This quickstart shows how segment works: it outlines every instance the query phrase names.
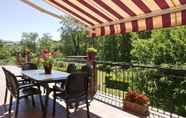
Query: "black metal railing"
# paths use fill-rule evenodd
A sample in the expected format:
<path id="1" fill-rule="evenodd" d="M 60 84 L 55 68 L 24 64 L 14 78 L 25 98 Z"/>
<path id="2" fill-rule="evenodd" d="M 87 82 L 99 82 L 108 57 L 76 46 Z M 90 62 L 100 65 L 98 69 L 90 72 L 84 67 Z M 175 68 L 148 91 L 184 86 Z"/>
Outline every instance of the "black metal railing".
<path id="1" fill-rule="evenodd" d="M 96 61 L 97 94 L 96 94 L 95 98 L 101 101 L 112 105 L 121 109 L 123 105 L 123 100 L 128 90 L 128 89 L 139 90 L 144 92 L 150 99 L 150 108 L 151 114 L 155 115 L 164 114 L 161 116 L 178 117 L 182 116 L 186 118 L 186 80 L 185 78 L 186 74 L 186 70 L 182 69 L 175 69 L 163 68 L 159 66 L 145 65 L 131 64 L 118 62 L 110 62 Z M 87 62 L 85 60 L 81 60 L 65 60 L 65 63 L 77 63 L 79 69 L 83 63 L 84 64 Z"/>

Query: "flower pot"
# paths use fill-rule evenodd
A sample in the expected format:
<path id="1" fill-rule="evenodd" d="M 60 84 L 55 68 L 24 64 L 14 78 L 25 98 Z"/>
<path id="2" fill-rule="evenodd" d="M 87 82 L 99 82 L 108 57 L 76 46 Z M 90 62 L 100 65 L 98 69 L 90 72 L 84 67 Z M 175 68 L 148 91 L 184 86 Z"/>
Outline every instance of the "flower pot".
<path id="1" fill-rule="evenodd" d="M 87 54 L 88 60 L 95 60 L 96 58 L 96 53 L 89 53 Z"/>
<path id="2" fill-rule="evenodd" d="M 52 64 L 47 64 L 49 65 L 44 65 L 44 68 L 45 74 L 51 74 L 52 68 Z"/>
<path id="3" fill-rule="evenodd" d="M 140 115 L 147 116 L 149 113 L 148 108 L 148 104 L 142 105 L 137 104 L 129 101 L 124 101 L 123 110 L 131 112 L 137 115 L 142 116 Z"/>

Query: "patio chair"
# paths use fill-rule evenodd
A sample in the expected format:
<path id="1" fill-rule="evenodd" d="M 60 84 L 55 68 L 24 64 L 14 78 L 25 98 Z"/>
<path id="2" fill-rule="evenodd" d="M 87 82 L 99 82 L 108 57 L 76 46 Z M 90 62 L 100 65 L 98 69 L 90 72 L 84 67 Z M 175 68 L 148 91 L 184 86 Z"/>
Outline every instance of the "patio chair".
<path id="1" fill-rule="evenodd" d="M 69 63 L 66 71 L 66 72 L 70 73 L 77 72 L 76 67 L 76 65 L 72 63 L 70 65 Z M 61 86 L 61 88 L 64 88 L 65 87 L 64 82 L 61 82 L 59 86 Z"/>
<path id="2" fill-rule="evenodd" d="M 32 84 L 28 84 L 20 85 L 17 80 L 14 74 L 13 74 L 9 71 L 4 68 L 3 67 L 3 71 L 4 71 L 6 76 L 7 88 L 10 92 L 10 99 L 9 110 L 9 114 L 11 114 L 12 102 L 13 97 L 17 98 L 16 99 L 16 105 L 15 114 L 15 118 L 17 118 L 18 114 L 19 104 L 20 99 L 31 96 L 32 98 L 32 103 L 35 108 L 35 104 L 33 95 L 39 95 L 41 104 L 41 108 L 43 109 L 43 105 L 41 96 L 41 92 L 38 86 Z"/>
<path id="3" fill-rule="evenodd" d="M 26 63 L 21 66 L 22 70 L 33 70 L 38 69 L 36 64 L 30 63 Z M 31 83 L 31 82 L 27 77 L 23 76 L 22 75 L 22 79 L 26 80 L 23 82 Z"/>
<path id="4" fill-rule="evenodd" d="M 94 83 L 96 83 L 92 76 L 93 72 L 93 69 L 91 65 L 89 64 L 87 64 L 81 67 L 81 72 L 83 72 L 87 73 L 88 85 L 88 98 L 90 103 L 93 99 L 96 92 L 95 88 L 96 89 L 96 87 L 94 85 Z"/>
<path id="5" fill-rule="evenodd" d="M 76 72 L 77 71 L 76 68 L 75 64 L 69 64 L 67 68 L 67 72 L 70 73 Z"/>
<path id="6" fill-rule="evenodd" d="M 38 69 L 36 64 L 31 63 L 27 63 L 23 65 L 22 66 L 22 70 L 29 70 Z"/>
<path id="7" fill-rule="evenodd" d="M 4 100 L 4 104 L 6 104 L 8 91 L 8 85 L 9 81 L 8 83 L 8 77 L 6 73 L 5 75 L 6 71 L 4 70 L 6 70 L 3 66 L 2 68 L 3 72 L 4 72 L 6 84 L 5 93 Z M 24 81 L 26 80 L 22 79 L 17 79 L 18 78 L 22 77 L 21 78 L 23 77 L 21 76 L 16 76 L 16 78 L 18 83 L 19 85 L 23 85 L 25 82 Z"/>
<path id="8" fill-rule="evenodd" d="M 63 99 L 65 101 L 66 105 L 66 112 L 67 118 L 69 118 L 69 108 L 71 104 L 75 103 L 77 107 L 78 105 L 79 107 L 79 103 L 83 101 L 85 101 L 84 103 L 86 104 L 87 110 L 87 117 L 89 118 L 89 111 L 88 94 L 88 83 L 87 74 L 82 72 L 75 72 L 77 73 L 72 73 L 69 77 L 65 82 L 65 90 L 60 88 L 56 86 L 53 87 L 54 93 L 53 110 L 53 116 L 55 116 L 55 110 L 56 98 Z"/>
<path id="9" fill-rule="evenodd" d="M 89 80 L 92 78 L 92 69 L 90 64 L 87 64 L 83 66 L 82 65 L 81 72 L 83 72 L 87 73 L 87 76 Z"/>

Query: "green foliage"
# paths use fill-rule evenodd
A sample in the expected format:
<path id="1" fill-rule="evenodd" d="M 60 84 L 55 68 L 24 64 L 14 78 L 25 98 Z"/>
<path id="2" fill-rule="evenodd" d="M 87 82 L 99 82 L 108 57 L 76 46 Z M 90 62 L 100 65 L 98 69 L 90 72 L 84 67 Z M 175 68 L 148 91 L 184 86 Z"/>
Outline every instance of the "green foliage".
<path id="1" fill-rule="evenodd" d="M 131 56 L 130 52 L 132 48 L 131 44 L 133 39 L 135 39 L 135 35 L 131 33 L 129 33 L 129 34 L 113 36 L 110 36 L 100 37 L 96 39 L 98 40 L 95 45 L 96 49 L 98 49 L 98 58 L 99 56 L 101 60 L 114 61 L 118 61 L 131 62 Z"/>
<path id="2" fill-rule="evenodd" d="M 184 27 L 179 27 L 177 28 L 165 29 L 152 31 L 151 38 L 145 39 L 140 39 L 134 40 L 132 44 L 133 48 L 131 52 L 131 54 L 133 57 L 133 61 L 140 63 L 144 63 L 161 64 L 165 63 L 172 64 L 181 64 L 185 63 L 186 55 L 186 28 Z"/>
<path id="3" fill-rule="evenodd" d="M 20 41 L 21 45 L 25 48 L 27 48 L 31 49 L 31 51 L 35 53 L 36 51 L 36 40 L 37 40 L 39 35 L 37 34 L 39 33 L 35 33 L 33 32 L 29 33 L 23 32 L 22 34 L 21 43 Z"/>
<path id="4" fill-rule="evenodd" d="M 43 36 L 38 40 L 38 44 L 37 42 L 40 52 L 43 48 L 46 48 L 50 50 L 53 48 L 54 41 L 52 40 L 52 36 L 48 33 L 47 33 L 43 34 Z"/>
<path id="5" fill-rule="evenodd" d="M 90 53 L 97 53 L 97 49 L 93 48 L 87 48 L 87 51 L 85 52 Z"/>
<path id="6" fill-rule="evenodd" d="M 112 72 L 112 68 L 111 65 L 106 64 L 102 64 L 100 65 L 99 66 L 99 70 L 103 70 L 101 71 L 106 72 L 107 75 L 110 74 L 111 70 Z"/>
<path id="7" fill-rule="evenodd" d="M 148 42 L 148 40 L 140 39 L 138 39 L 134 41 L 132 45 L 133 45 L 133 50 L 131 51 L 131 55 L 133 55 L 133 60 L 136 62 L 141 63 L 145 63 L 143 64 L 148 63 L 152 63 L 150 59 L 152 57 L 152 53 L 151 52 L 152 46 L 151 42 Z"/>
<path id="8" fill-rule="evenodd" d="M 64 44 L 64 48 L 63 49 L 65 53 L 65 54 L 70 55 L 80 55 L 85 54 L 86 48 L 86 43 L 84 43 L 87 38 L 86 36 L 86 32 L 83 30 L 82 26 L 83 25 L 79 23 L 79 22 L 72 18 L 68 16 L 65 16 L 63 22 L 62 20 L 60 29 L 61 35 L 61 40 L 60 42 Z"/>
<path id="9" fill-rule="evenodd" d="M 12 64 L 13 61 L 15 61 L 15 58 L 11 58 L 15 55 L 15 51 L 14 53 L 15 49 L 15 46 L 16 44 L 12 42 L 8 42 L 1 40 L 0 41 L 0 64 Z"/>

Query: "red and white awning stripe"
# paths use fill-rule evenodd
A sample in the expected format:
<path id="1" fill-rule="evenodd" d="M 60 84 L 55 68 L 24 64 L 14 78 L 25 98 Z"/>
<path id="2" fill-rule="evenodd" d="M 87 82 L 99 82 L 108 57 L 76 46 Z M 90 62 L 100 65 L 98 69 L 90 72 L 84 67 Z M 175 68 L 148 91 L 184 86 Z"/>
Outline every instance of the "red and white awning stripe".
<path id="1" fill-rule="evenodd" d="M 157 28 L 168 27 L 180 25 L 186 25 L 186 0 L 44 0 L 48 3 L 63 11 L 77 19 L 81 22 L 88 27 L 91 37 L 109 35 L 121 33 L 134 32 L 149 30 Z"/>
<path id="2" fill-rule="evenodd" d="M 183 10 L 185 11 L 175 13 L 167 14 L 160 16 L 150 17 L 145 19 L 137 20 L 125 23 L 115 24 L 117 25 L 111 25 L 93 29 L 93 30 L 90 35 L 93 37 L 99 36 L 110 35 L 117 34 L 121 33 L 134 32 L 146 31 L 159 28 L 168 27 L 183 25 L 186 25 L 186 10 Z"/>

